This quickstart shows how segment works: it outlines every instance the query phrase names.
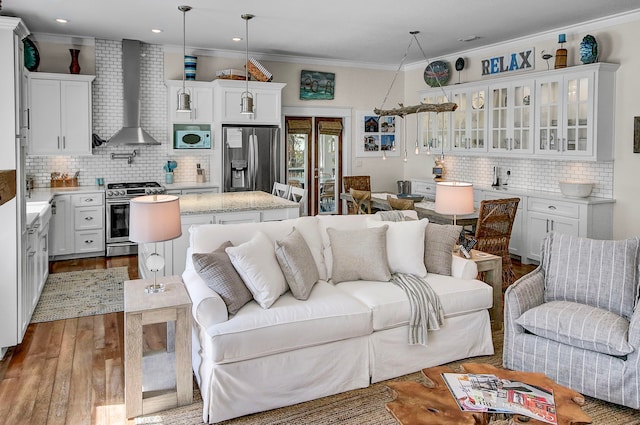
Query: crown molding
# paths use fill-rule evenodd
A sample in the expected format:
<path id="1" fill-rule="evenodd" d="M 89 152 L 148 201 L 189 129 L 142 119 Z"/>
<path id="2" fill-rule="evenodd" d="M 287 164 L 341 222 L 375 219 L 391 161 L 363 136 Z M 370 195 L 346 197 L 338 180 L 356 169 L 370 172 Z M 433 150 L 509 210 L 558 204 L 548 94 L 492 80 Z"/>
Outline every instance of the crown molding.
<path id="1" fill-rule="evenodd" d="M 91 37 L 74 36 L 68 35 L 63 35 L 44 33 L 32 33 L 32 37 L 33 37 L 35 41 L 48 43 L 69 45 L 80 46 L 95 46 L 95 38 Z"/>

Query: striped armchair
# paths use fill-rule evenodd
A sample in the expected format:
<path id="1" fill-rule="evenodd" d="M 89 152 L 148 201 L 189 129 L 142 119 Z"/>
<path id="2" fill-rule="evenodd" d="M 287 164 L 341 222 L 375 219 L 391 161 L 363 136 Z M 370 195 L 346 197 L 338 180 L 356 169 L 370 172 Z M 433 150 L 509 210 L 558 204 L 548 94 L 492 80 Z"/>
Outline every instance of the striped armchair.
<path id="1" fill-rule="evenodd" d="M 540 267 L 514 283 L 505 291 L 504 310 L 505 319 L 503 365 L 514 370 L 541 372 L 557 382 L 583 394 L 636 409 L 640 409 L 640 292 L 639 275 L 640 237 L 618 241 L 602 241 L 565 235 L 551 232 L 543 243 Z"/>

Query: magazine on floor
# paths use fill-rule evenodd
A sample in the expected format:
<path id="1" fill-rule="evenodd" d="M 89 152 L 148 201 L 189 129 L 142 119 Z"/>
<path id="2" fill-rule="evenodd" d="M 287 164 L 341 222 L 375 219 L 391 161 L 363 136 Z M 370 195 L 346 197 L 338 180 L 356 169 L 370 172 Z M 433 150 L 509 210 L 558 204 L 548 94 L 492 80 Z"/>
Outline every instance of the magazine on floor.
<path id="1" fill-rule="evenodd" d="M 557 424 L 557 418 L 553 394 L 552 390 L 517 381 L 502 379 L 492 374 L 474 374 L 442 373 L 443 378 L 462 411 L 521 414 L 551 424 Z"/>

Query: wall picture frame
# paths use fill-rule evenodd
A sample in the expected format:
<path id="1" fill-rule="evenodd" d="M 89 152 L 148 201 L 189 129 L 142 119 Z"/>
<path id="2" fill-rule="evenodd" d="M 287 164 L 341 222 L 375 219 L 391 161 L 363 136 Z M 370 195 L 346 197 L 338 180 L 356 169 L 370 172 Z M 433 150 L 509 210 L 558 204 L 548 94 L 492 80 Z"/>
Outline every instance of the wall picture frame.
<path id="1" fill-rule="evenodd" d="M 333 100 L 335 92 L 335 73 L 315 71 L 305 70 L 301 70 L 300 87 L 300 100 Z"/>
<path id="2" fill-rule="evenodd" d="M 382 157 L 384 152 L 386 156 L 399 156 L 399 143 L 398 134 L 396 130 L 397 117 L 393 116 L 379 116 L 374 114 L 373 111 L 357 111 L 357 120 L 358 126 L 357 137 L 356 157 Z"/>
<path id="3" fill-rule="evenodd" d="M 635 118 L 634 116 L 634 133 L 633 148 L 633 152 L 636 153 L 640 153 L 640 117 L 636 116 Z"/>

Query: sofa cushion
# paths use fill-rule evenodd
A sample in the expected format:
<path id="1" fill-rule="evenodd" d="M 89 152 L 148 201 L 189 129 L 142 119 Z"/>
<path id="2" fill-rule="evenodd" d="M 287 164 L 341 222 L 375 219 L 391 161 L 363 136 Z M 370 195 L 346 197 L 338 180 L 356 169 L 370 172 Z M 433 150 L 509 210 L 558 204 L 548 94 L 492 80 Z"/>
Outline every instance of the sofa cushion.
<path id="1" fill-rule="evenodd" d="M 276 257 L 290 289 L 293 295 L 296 299 L 307 300 L 313 286 L 319 279 L 319 274 L 314 262 L 313 256 L 301 233 L 294 226 L 294 230 L 285 239 L 275 241 L 276 248 L 275 249 Z"/>
<path id="2" fill-rule="evenodd" d="M 331 280 L 334 284 L 339 282 L 363 279 L 370 280 L 388 281 L 391 277 L 388 265 L 386 249 L 386 234 L 388 226 L 386 224 L 381 227 L 368 229 L 348 230 L 338 230 L 331 228 L 327 229 L 331 243 L 331 249 L 333 260 L 333 267 Z"/>
<path id="3" fill-rule="evenodd" d="M 452 258 L 451 254 L 458 241 L 462 228 L 461 226 L 447 225 L 442 225 L 434 223 L 429 223 L 426 227 L 425 231 L 424 250 L 424 262 L 428 272 L 447 276 L 451 276 L 451 270 Z"/>
<path id="4" fill-rule="evenodd" d="M 327 275 L 327 281 L 332 277 L 333 259 L 329 237 L 327 230 L 330 227 L 339 230 L 348 230 L 363 229 L 367 228 L 366 220 L 367 216 L 363 215 L 323 215 L 318 216 L 319 232 L 321 237 L 323 249 L 323 254 Z"/>
<path id="5" fill-rule="evenodd" d="M 637 299 L 639 290 L 638 263 L 640 248 L 640 237 L 624 240 L 595 240 L 551 232 L 544 241 L 542 263 L 545 274 L 545 301 L 570 301 L 601 308 L 630 319 Z"/>
<path id="6" fill-rule="evenodd" d="M 237 246 L 226 248 L 226 252 L 229 256 L 233 265 L 240 275 L 256 301 L 265 309 L 269 308 L 288 288 L 283 274 L 277 261 L 273 242 L 263 233 L 258 231 L 251 240 Z"/>
<path id="7" fill-rule="evenodd" d="M 377 331 L 402 326 L 408 324 L 410 315 L 410 307 L 408 299 L 404 291 L 399 287 L 390 282 L 352 281 L 338 284 L 338 288 L 353 296 L 371 309 L 373 316 L 373 330 Z M 493 297 L 493 289 L 484 282 L 474 279 L 461 279 L 433 274 L 427 274 L 426 279 L 432 288 L 439 296 L 446 318 L 491 308 Z"/>
<path id="8" fill-rule="evenodd" d="M 388 226 L 386 237 L 386 250 L 389 268 L 392 273 L 406 273 L 424 277 L 427 273 L 423 259 L 425 243 L 425 228 L 428 224 L 428 220 L 424 219 L 417 221 L 400 221 L 396 222 L 373 220 L 367 220 L 368 227 L 377 227 Z"/>
<path id="9" fill-rule="evenodd" d="M 231 242 L 227 241 L 215 250 L 210 253 L 192 254 L 193 265 L 195 270 L 205 282 L 207 286 L 216 292 L 223 300 L 230 314 L 235 314 L 238 309 L 253 299 L 251 292 L 248 290 L 242 279 L 234 267 L 225 249 L 232 246 Z"/>
<path id="10" fill-rule="evenodd" d="M 628 344 L 628 335 L 629 321 L 620 316 L 609 311 L 587 305 L 564 301 L 551 301 L 528 310 L 517 319 L 516 323 L 535 335 L 571 346 L 616 356 L 624 356 L 634 351 L 633 347 Z"/>
<path id="11" fill-rule="evenodd" d="M 357 300 L 325 281 L 320 281 L 313 287 L 311 297 L 305 301 L 296 300 L 289 292 L 283 295 L 266 311 L 253 302 L 248 303 L 234 316 L 227 321 L 211 326 L 205 330 L 211 340 L 211 359 L 217 363 L 226 363 L 250 359 L 345 339 L 368 335 L 372 332 L 370 310 Z"/>

